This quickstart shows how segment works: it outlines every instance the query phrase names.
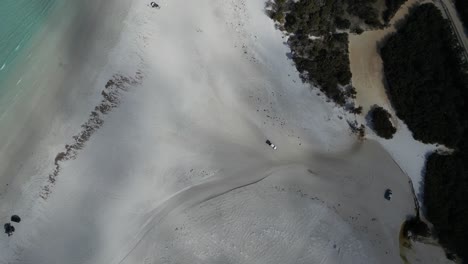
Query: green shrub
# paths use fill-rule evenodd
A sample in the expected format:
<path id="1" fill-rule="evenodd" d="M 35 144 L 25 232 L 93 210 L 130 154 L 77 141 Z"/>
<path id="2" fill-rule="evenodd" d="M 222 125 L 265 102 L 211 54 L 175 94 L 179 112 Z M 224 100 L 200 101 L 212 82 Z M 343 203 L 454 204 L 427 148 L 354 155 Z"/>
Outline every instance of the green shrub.
<path id="1" fill-rule="evenodd" d="M 379 19 L 379 12 L 374 6 L 376 0 L 347 0 L 347 12 L 351 15 L 355 16 L 361 19 L 366 24 L 372 27 L 378 27 L 382 26 L 382 25 Z"/>
<path id="2" fill-rule="evenodd" d="M 385 0 L 386 8 L 386 9 L 383 14 L 383 19 L 385 23 L 388 23 L 399 9 L 406 1 L 407 0 Z"/>
<path id="3" fill-rule="evenodd" d="M 321 91 L 339 105 L 345 105 L 347 96 L 347 90 L 339 88 L 339 85 L 345 86 L 351 82 L 351 73 L 349 67 L 349 57 L 347 51 L 348 41 L 346 33 L 328 35 L 320 40 L 312 40 L 302 35 L 291 36 L 289 43 L 293 52 L 293 59 L 299 72 L 303 80 L 319 85 Z"/>
<path id="4" fill-rule="evenodd" d="M 370 111 L 370 116 L 372 123 L 372 127 L 374 131 L 375 131 L 377 135 L 383 138 L 388 139 L 392 138 L 395 132 L 396 132 L 396 128 L 392 125 L 391 120 L 391 115 L 383 108 L 379 106 L 374 106 Z"/>
<path id="5" fill-rule="evenodd" d="M 284 14 L 286 10 L 286 0 L 277 0 L 273 2 L 271 2 L 272 8 L 271 12 L 270 13 L 270 17 L 274 20 L 280 23 L 283 23 L 285 18 L 285 16 Z"/>
<path id="6" fill-rule="evenodd" d="M 335 21 L 336 28 L 341 29 L 349 29 L 351 25 L 351 23 L 348 19 L 340 18 L 342 17 L 337 17 L 336 16 Z"/>

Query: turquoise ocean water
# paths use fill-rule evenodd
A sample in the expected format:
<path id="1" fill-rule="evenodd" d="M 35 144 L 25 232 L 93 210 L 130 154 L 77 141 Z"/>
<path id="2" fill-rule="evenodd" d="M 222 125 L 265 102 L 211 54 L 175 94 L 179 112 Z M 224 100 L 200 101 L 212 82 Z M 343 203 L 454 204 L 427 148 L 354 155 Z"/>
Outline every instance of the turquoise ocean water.
<path id="1" fill-rule="evenodd" d="M 10 73 L 17 67 L 17 61 L 26 56 L 23 51 L 31 44 L 30 41 L 41 28 L 46 21 L 50 13 L 60 0 L 0 0 L 0 98 L 8 92 L 8 89 L 15 89 L 15 87 L 10 85 L 5 85 L 5 81 Z"/>

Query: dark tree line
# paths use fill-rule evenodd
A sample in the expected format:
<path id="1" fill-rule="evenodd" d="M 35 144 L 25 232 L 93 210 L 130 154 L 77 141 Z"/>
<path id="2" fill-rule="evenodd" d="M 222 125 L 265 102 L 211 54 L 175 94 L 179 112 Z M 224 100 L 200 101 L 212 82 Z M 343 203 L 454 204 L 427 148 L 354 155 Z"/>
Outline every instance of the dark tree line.
<path id="1" fill-rule="evenodd" d="M 468 261 L 468 253 L 467 249 L 468 241 L 468 196 L 466 193 L 468 189 L 468 157 L 465 143 L 465 148 L 451 155 L 445 155 L 434 153 L 429 156 L 426 162 L 426 170 L 424 188 L 424 201 L 427 211 L 427 217 L 433 224 L 437 233 L 440 243 L 466 261 Z"/>
<path id="2" fill-rule="evenodd" d="M 391 115 L 383 108 L 379 106 L 374 106 L 370 111 L 370 117 L 372 124 L 372 128 L 376 133 L 379 136 L 386 139 L 391 139 L 395 133 L 396 129 L 393 125 L 391 121 Z"/>
<path id="3" fill-rule="evenodd" d="M 302 35 L 296 35 L 291 37 L 289 41 L 293 51 L 293 59 L 299 72 L 303 80 L 319 85 L 320 89 L 331 99 L 339 105 L 344 105 L 346 102 L 346 98 L 354 97 L 355 93 L 353 87 L 342 88 L 337 85 L 345 86 L 351 82 L 351 73 L 349 68 L 348 43 L 347 34 L 343 33 L 341 34 L 335 34 L 327 35 L 322 39 L 310 40 L 308 36 Z"/>
<path id="4" fill-rule="evenodd" d="M 351 83 L 351 73 L 349 67 L 348 44 L 348 38 L 346 33 L 331 33 L 336 31 L 336 26 L 334 22 L 337 15 L 343 13 L 342 7 L 337 4 L 341 1 L 321 1 L 304 0 L 295 2 L 280 2 L 283 10 L 288 10 L 286 17 L 285 15 L 284 29 L 290 33 L 293 33 L 288 42 L 291 48 L 294 62 L 303 80 L 318 85 L 322 91 L 331 99 L 339 105 L 344 105 L 347 98 L 355 94 L 352 88 L 341 88 Z M 310 35 L 321 36 L 321 39 L 311 39 Z M 346 19 L 342 23 L 350 23 Z"/>
<path id="5" fill-rule="evenodd" d="M 388 23 L 399 9 L 406 1 L 407 0 L 385 0 L 386 5 L 386 9 L 383 14 L 383 20 L 386 22 L 384 23 Z"/>
<path id="6" fill-rule="evenodd" d="M 288 13 L 285 18 L 285 22 L 284 26 L 287 31 L 291 33 L 322 35 L 335 31 L 333 20 L 335 11 L 337 8 L 335 1 L 324 1 L 321 3 L 317 1 L 304 0 L 289 4 L 291 5 Z"/>
<path id="7" fill-rule="evenodd" d="M 375 7 L 377 0 L 346 0 L 342 1 L 348 6 L 346 10 L 349 15 L 355 16 L 359 18 L 366 24 L 372 27 L 381 27 L 382 25 L 379 12 Z"/>
<path id="8" fill-rule="evenodd" d="M 368 27 L 375 28 L 383 26 L 381 22 L 381 14 L 383 11 L 375 8 L 377 0 L 329 0 L 325 1 L 305 0 L 295 1 L 276 0 L 273 5 L 273 13 L 277 17 L 278 10 L 288 11 L 285 17 L 285 29 L 290 32 L 296 32 L 321 35 L 334 32 L 336 28 L 345 29 L 367 25 Z M 349 20 L 354 18 L 354 24 Z"/>
<path id="9" fill-rule="evenodd" d="M 455 0 L 455 4 L 457 11 L 458 12 L 465 27 L 466 30 L 468 27 L 468 1 L 464 0 Z"/>
<path id="10" fill-rule="evenodd" d="M 461 55 L 461 51 L 447 21 L 442 16 L 439 10 L 433 4 L 424 4 L 415 9 L 408 19 L 405 26 L 389 39 L 381 51 L 390 99 L 399 117 L 406 122 L 414 137 L 424 142 L 437 143 L 442 143 L 455 149 L 454 153 L 450 154 L 432 153 L 426 161 L 424 186 L 424 201 L 427 218 L 433 223 L 435 233 L 442 245 L 462 258 L 467 262 L 468 254 L 466 247 L 468 243 L 468 196 L 466 192 L 468 188 L 468 122 L 465 116 L 468 111 L 468 78 L 466 73 L 468 68 Z"/>
<path id="11" fill-rule="evenodd" d="M 384 64 L 385 75 L 388 83 L 388 92 L 397 114 L 408 126 L 413 133 L 414 138 L 426 143 L 442 143 L 451 147 L 456 146 L 461 139 L 463 132 L 467 125 L 466 121 L 463 116 L 464 95 L 467 85 L 467 77 L 464 70 L 468 68 L 461 58 L 461 52 L 451 31 L 448 21 L 444 20 L 439 10 L 432 3 L 419 6 L 408 19 L 407 24 L 394 35 L 390 37 L 385 45 L 381 50 L 381 54 Z"/>

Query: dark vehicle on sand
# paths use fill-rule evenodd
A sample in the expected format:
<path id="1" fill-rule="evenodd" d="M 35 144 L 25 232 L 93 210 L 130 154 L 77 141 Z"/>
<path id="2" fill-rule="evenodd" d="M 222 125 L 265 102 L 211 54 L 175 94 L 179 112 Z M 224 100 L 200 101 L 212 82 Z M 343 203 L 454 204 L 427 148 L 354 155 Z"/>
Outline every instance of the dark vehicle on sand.
<path id="1" fill-rule="evenodd" d="M 387 189 L 384 194 L 385 199 L 390 200 L 391 200 L 392 196 L 392 191 L 389 189 Z"/>

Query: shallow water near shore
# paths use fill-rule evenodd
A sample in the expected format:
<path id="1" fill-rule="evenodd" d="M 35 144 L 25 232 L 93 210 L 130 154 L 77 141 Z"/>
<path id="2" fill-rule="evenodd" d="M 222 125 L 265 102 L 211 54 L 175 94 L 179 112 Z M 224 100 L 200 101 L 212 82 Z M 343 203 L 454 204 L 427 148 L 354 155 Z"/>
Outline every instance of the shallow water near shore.
<path id="1" fill-rule="evenodd" d="M 41 27 L 47 19 L 50 13 L 57 4 L 57 0 L 35 0 L 31 1 L 25 0 L 5 0 L 0 2 L 0 17 L 2 17 L 2 22 L 0 26 L 0 81 L 4 79 L 6 74 L 11 70 L 16 58 L 21 56 L 22 51 L 28 46 L 29 42 L 34 35 Z M 6 88 L 4 86 L 0 91 L 2 91 Z"/>
<path id="2" fill-rule="evenodd" d="M 34 33 L 41 25 L 57 2 L 57 0 L 35 0 L 31 1 L 25 0 L 5 0 L 0 2 L 0 15 L 2 18 L 2 22 L 0 26 L 0 74 L 4 74 L 8 68 L 8 66 L 22 50 L 23 46 L 27 43 Z"/>
<path id="3" fill-rule="evenodd" d="M 0 16 L 2 20 L 0 27 L 0 117 L 4 114 L 9 105 L 13 102 L 15 97 L 20 93 L 24 87 L 32 86 L 32 84 L 22 83 L 27 80 L 22 78 L 29 72 L 31 68 L 36 67 L 35 63 L 43 63 L 34 58 L 33 49 L 45 28 L 49 17 L 53 13 L 54 9 L 64 2 L 63 0 L 5 0 L 0 2 Z"/>

